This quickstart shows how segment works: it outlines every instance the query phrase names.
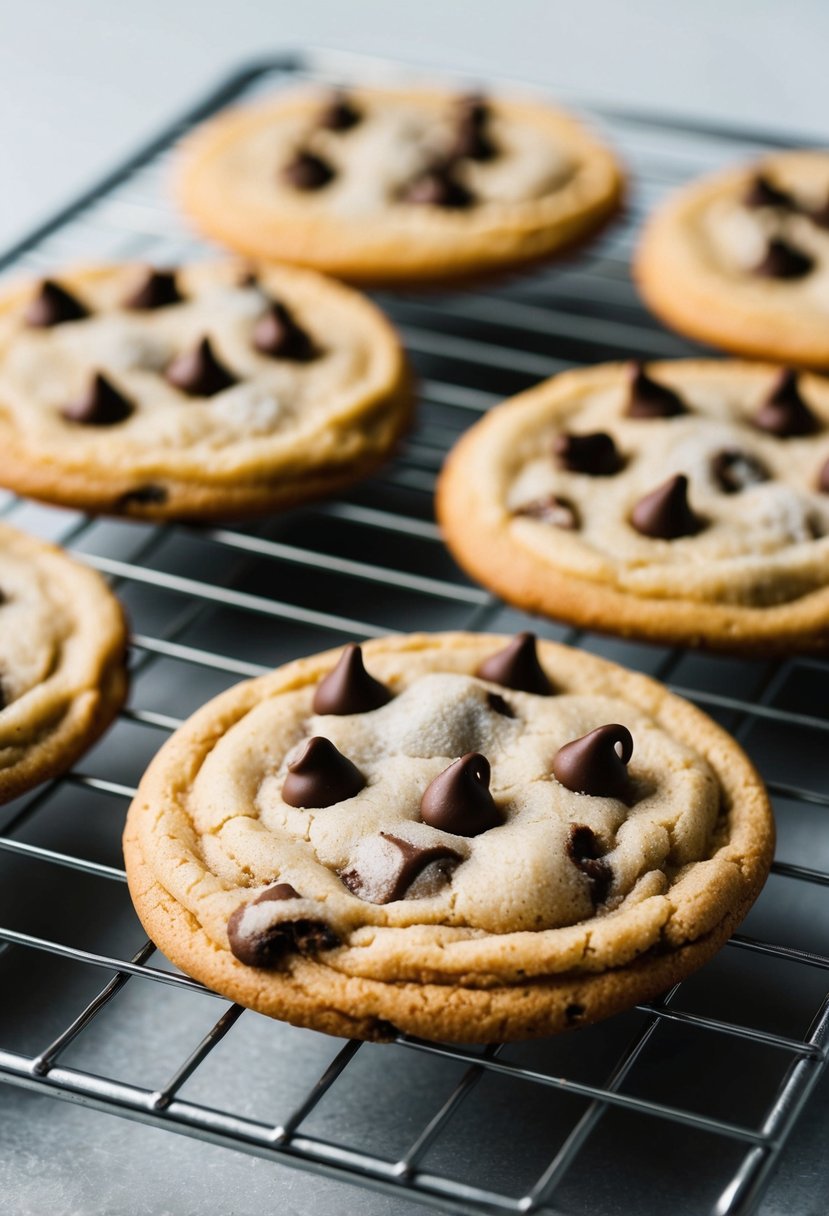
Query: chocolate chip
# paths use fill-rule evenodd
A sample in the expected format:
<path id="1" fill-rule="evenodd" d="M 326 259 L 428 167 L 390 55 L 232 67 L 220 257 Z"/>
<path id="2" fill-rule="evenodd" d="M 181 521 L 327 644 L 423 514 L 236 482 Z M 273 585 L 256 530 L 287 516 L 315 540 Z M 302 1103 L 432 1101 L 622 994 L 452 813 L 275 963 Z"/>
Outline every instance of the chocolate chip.
<path id="1" fill-rule="evenodd" d="M 611 476 L 618 472 L 622 466 L 623 462 L 614 441 L 605 431 L 579 435 L 564 433 L 557 435 L 553 444 L 553 450 L 560 466 L 570 471 L 595 476 Z"/>
<path id="2" fill-rule="evenodd" d="M 289 309 L 283 304 L 277 301 L 272 301 L 265 312 L 256 322 L 253 331 L 253 345 L 258 352 L 271 357 L 287 359 L 299 362 L 311 361 L 318 353 L 308 333 L 300 326 Z"/>
<path id="3" fill-rule="evenodd" d="M 376 840 L 374 853 L 339 875 L 345 886 L 364 901 L 376 904 L 384 904 L 407 897 L 412 898 L 426 897 L 433 894 L 450 881 L 453 871 L 463 859 L 456 851 L 444 845 L 417 845 L 383 831 L 379 839 L 386 843 L 377 847 Z"/>
<path id="4" fill-rule="evenodd" d="M 237 383 L 236 378 L 215 356 L 209 339 L 204 336 L 193 350 L 182 353 L 171 362 L 166 371 L 166 377 L 169 383 L 189 396 L 204 397 L 211 397 Z"/>
<path id="5" fill-rule="evenodd" d="M 751 180 L 743 196 L 743 204 L 750 208 L 772 207 L 792 209 L 797 207 L 796 201 L 791 194 L 773 184 L 765 174 L 759 172 Z"/>
<path id="6" fill-rule="evenodd" d="M 584 736 L 566 744 L 557 752 L 552 765 L 554 776 L 566 788 L 576 793 L 627 801 L 630 795 L 630 781 L 626 767 L 632 756 L 633 740 L 629 730 L 621 724 L 608 724 L 595 729 Z"/>
<path id="7" fill-rule="evenodd" d="M 460 98 L 457 106 L 456 127 L 450 153 L 451 158 L 466 158 L 481 161 L 492 160 L 497 154 L 497 148 L 486 130 L 491 116 L 491 110 L 483 97 L 478 94 Z"/>
<path id="8" fill-rule="evenodd" d="M 335 91 L 324 106 L 319 115 L 318 121 L 321 128 L 336 132 L 343 132 L 351 129 L 361 121 L 362 113 L 344 91 Z"/>
<path id="9" fill-rule="evenodd" d="M 88 310 L 73 294 L 53 280 L 46 279 L 41 282 L 37 293 L 30 302 L 24 314 L 25 324 L 32 328 L 48 328 L 64 323 L 85 319 L 89 314 Z"/>
<path id="10" fill-rule="evenodd" d="M 489 791 L 490 765 L 487 759 L 479 753 L 469 753 L 453 763 L 430 783 L 422 796 L 420 808 L 422 821 L 431 826 L 455 835 L 473 837 L 501 824 L 502 818 Z"/>
<path id="11" fill-rule="evenodd" d="M 491 106 L 482 92 L 472 92 L 458 97 L 456 105 L 457 113 L 461 120 L 465 121 L 479 128 L 485 125 L 491 117 Z"/>
<path id="12" fill-rule="evenodd" d="M 288 765 L 288 773 L 282 786 L 282 799 L 289 805 L 302 808 L 324 808 L 353 797 L 365 787 L 365 779 L 356 766 L 327 739 L 317 736 L 308 740 L 299 756 Z"/>
<path id="13" fill-rule="evenodd" d="M 377 709 L 390 701 L 392 696 L 386 686 L 369 674 L 365 669 L 361 648 L 355 644 L 348 644 L 344 649 L 338 663 L 319 684 L 314 694 L 313 711 L 318 714 L 346 715 L 363 713 Z"/>
<path id="14" fill-rule="evenodd" d="M 726 449 L 714 454 L 711 458 L 711 472 L 720 489 L 725 493 L 736 493 L 768 480 L 771 475 L 767 467 L 754 455 L 737 449 Z"/>
<path id="15" fill-rule="evenodd" d="M 565 1019 L 568 1025 L 572 1026 L 581 1021 L 587 1011 L 583 1005 L 574 1002 L 567 1005 L 565 1009 Z"/>
<path id="16" fill-rule="evenodd" d="M 183 298 L 177 286 L 175 270 L 161 270 L 150 267 L 144 271 L 142 279 L 137 286 L 124 300 L 123 308 L 138 311 L 152 311 L 180 303 Z"/>
<path id="17" fill-rule="evenodd" d="M 131 504 L 142 505 L 159 505 L 165 503 L 168 498 L 168 493 L 164 486 L 152 484 L 147 484 L 128 491 L 121 495 L 116 504 L 119 508 L 128 508 Z"/>
<path id="18" fill-rule="evenodd" d="M 554 689 L 539 661 L 537 653 L 537 639 L 533 633 L 525 631 L 518 634 L 504 649 L 497 652 L 482 662 L 475 673 L 479 678 L 503 685 L 505 687 L 538 695 L 551 695 Z"/>
<path id="19" fill-rule="evenodd" d="M 61 412 L 63 417 L 70 422 L 92 426 L 112 426 L 124 421 L 134 413 L 134 405 L 125 397 L 100 373 L 95 373 L 88 387 L 80 397 L 65 407 Z"/>
<path id="20" fill-rule="evenodd" d="M 576 507 L 570 500 L 556 495 L 551 494 L 543 498 L 533 501 L 518 508 L 515 512 L 515 516 L 526 516 L 565 530 L 577 530 L 580 525 L 580 518 Z"/>
<path id="21" fill-rule="evenodd" d="M 808 218 L 819 227 L 824 228 L 829 228 L 829 197 L 826 201 L 815 208 L 810 209 L 804 212 Z"/>
<path id="22" fill-rule="evenodd" d="M 827 459 L 822 466 L 818 476 L 818 489 L 824 493 L 829 493 L 829 459 Z"/>
<path id="23" fill-rule="evenodd" d="M 285 180 L 295 188 L 302 191 L 315 191 L 323 188 L 331 182 L 336 175 L 334 168 L 323 158 L 313 153 L 305 151 L 298 151 L 292 160 L 283 168 L 282 173 Z"/>
<path id="24" fill-rule="evenodd" d="M 499 693 L 489 692 L 487 695 L 487 703 L 489 708 L 500 715 L 513 719 L 516 715 L 509 703 Z"/>
<path id="25" fill-rule="evenodd" d="M 751 420 L 755 427 L 781 438 L 796 437 L 811 434 L 819 429 L 818 420 L 806 404 L 799 390 L 796 372 L 789 369 L 782 369 L 776 376 L 770 392 Z"/>
<path id="26" fill-rule="evenodd" d="M 403 202 L 428 205 L 449 209 L 461 209 L 470 206 L 473 201 L 473 194 L 456 178 L 451 164 L 440 164 L 426 170 L 405 188 L 401 196 Z"/>
<path id="27" fill-rule="evenodd" d="M 786 280 L 802 278 L 809 274 L 814 266 L 814 260 L 810 255 L 794 246 L 782 238 L 770 238 L 764 256 L 754 268 L 754 273 L 763 277 Z"/>
<path id="28" fill-rule="evenodd" d="M 666 418 L 681 415 L 688 412 L 686 405 L 678 393 L 648 376 L 642 363 L 633 360 L 628 366 L 629 388 L 629 395 L 626 413 L 628 417 L 643 419 Z"/>
<path id="29" fill-rule="evenodd" d="M 567 846 L 568 855 L 576 867 L 591 881 L 591 895 L 595 905 L 604 902 L 613 879 L 612 869 L 602 857 L 602 850 L 600 842 L 591 828 L 587 825 L 571 824 L 570 835 Z"/>
<path id="30" fill-rule="evenodd" d="M 676 475 L 645 496 L 634 506 L 631 516 L 631 523 L 638 532 L 649 537 L 670 540 L 693 535 L 699 532 L 704 526 L 703 520 L 690 507 L 687 496 L 688 480 L 685 475 Z"/>
<path id="31" fill-rule="evenodd" d="M 275 967 L 289 952 L 312 953 L 335 947 L 340 942 L 330 927 L 322 921 L 305 918 L 294 920 L 281 920 L 257 930 L 245 929 L 245 914 L 249 908 L 270 901 L 285 901 L 302 897 L 290 884 L 281 883 L 267 888 L 249 904 L 242 904 L 232 913 L 228 921 L 227 930 L 231 952 L 245 965 L 264 968 Z"/>

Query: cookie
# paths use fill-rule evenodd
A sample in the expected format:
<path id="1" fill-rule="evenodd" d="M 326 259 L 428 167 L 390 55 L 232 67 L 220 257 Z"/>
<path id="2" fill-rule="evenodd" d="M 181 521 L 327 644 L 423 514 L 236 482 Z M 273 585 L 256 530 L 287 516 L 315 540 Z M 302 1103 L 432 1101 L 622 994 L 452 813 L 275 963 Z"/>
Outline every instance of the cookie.
<path id="1" fill-rule="evenodd" d="M 126 632 L 121 607 L 100 576 L 54 547 L 0 523 L 0 802 L 4 803 L 68 769 L 107 728 L 125 699 L 127 684 L 125 660 Z"/>
<path id="2" fill-rule="evenodd" d="M 437 281 L 472 276 L 545 258 L 591 235 L 619 206 L 623 177 L 614 156 L 573 118 L 539 101 L 475 97 L 426 89 L 362 90 L 331 96 L 315 91 L 281 96 L 265 105 L 228 111 L 197 131 L 186 147 L 178 186 L 182 208 L 205 234 L 246 255 L 300 263 L 358 282 L 395 284 Z"/>
<path id="3" fill-rule="evenodd" d="M 0 297 L 0 483 L 16 491 L 69 507 L 157 519 L 241 516 L 287 507 L 334 491 L 371 472 L 389 454 L 410 419 L 411 395 L 405 359 L 396 335 L 381 313 L 358 293 L 308 271 L 273 266 L 250 268 L 224 262 L 162 270 L 127 264 L 84 269 L 37 283 L 26 283 Z"/>
<path id="4" fill-rule="evenodd" d="M 653 681 L 583 652 L 532 638 L 443 633 L 382 639 L 300 660 L 228 691 L 198 711 L 168 742 L 146 772 L 128 815 L 124 844 L 130 893 L 148 934 L 177 966 L 227 997 L 274 1017 L 334 1034 L 383 1039 L 399 1031 L 457 1041 L 487 1041 L 544 1035 L 607 1016 L 664 989 L 710 958 L 745 913 L 764 881 L 772 857 L 773 825 L 765 789 L 739 745 L 709 718 Z"/>
<path id="5" fill-rule="evenodd" d="M 450 550 L 471 575 L 515 605 L 583 627 L 659 642 L 768 653 L 825 647 L 829 638 L 829 386 L 824 379 L 764 365 L 702 360 L 626 365 L 612 364 L 564 373 L 500 405 L 464 435 L 449 457 L 438 486 L 438 513 Z"/>
<path id="6" fill-rule="evenodd" d="M 829 152 L 797 151 L 771 154 L 758 163 L 700 179 L 681 190 L 654 214 L 645 230 L 635 258 L 635 276 L 646 303 L 666 323 L 686 335 L 739 354 L 824 369 L 829 368 Z"/>

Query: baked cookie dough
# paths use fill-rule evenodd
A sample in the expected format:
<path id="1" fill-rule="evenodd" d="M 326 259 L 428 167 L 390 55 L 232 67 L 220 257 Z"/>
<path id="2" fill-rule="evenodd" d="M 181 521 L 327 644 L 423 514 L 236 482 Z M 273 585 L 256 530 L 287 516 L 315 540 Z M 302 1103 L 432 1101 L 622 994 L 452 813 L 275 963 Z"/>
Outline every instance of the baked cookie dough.
<path id="1" fill-rule="evenodd" d="M 500 405 L 466 433 L 449 456 L 438 486 L 438 513 L 449 548 L 469 573 L 512 603 L 584 627 L 661 642 L 763 652 L 824 648 L 829 640 L 829 384 L 822 378 L 763 365 L 699 360 L 656 363 L 648 366 L 612 364 L 564 373 Z"/>
<path id="2" fill-rule="evenodd" d="M 619 207 L 622 173 L 613 155 L 569 115 L 540 102 L 472 96 L 425 88 L 404 90 L 359 90 L 329 96 L 319 91 L 283 95 L 264 105 L 227 111 L 197 131 L 186 146 L 178 185 L 182 208 L 205 234 L 246 255 L 297 262 L 358 282 L 400 284 L 468 277 L 545 258 L 591 235 Z"/>
<path id="3" fill-rule="evenodd" d="M 686 335 L 742 355 L 829 369 L 829 151 L 795 151 L 771 154 L 758 163 L 710 176 L 690 184 L 660 207 L 647 224 L 635 259 L 635 275 L 647 305 L 666 323 Z"/>
<path id="4" fill-rule="evenodd" d="M 387 638 L 300 660 L 230 690 L 201 709 L 172 737 L 148 768 L 129 812 L 124 842 L 130 893 L 147 932 L 174 963 L 218 992 L 265 1014 L 334 1034 L 383 1039 L 399 1031 L 458 1041 L 488 1041 L 544 1035 L 595 1020 L 654 995 L 702 964 L 720 947 L 756 896 L 770 866 L 774 830 L 764 787 L 738 744 L 706 716 L 650 679 L 578 651 L 523 635 L 442 634 Z"/>
<path id="5" fill-rule="evenodd" d="M 125 660 L 126 632 L 121 607 L 100 576 L 54 547 L 0 523 L 0 802 L 4 803 L 68 769 L 107 728 L 125 699 L 127 684 Z"/>
<path id="6" fill-rule="evenodd" d="M 249 267 L 223 262 L 161 270 L 133 264 L 110 265 L 62 273 L 59 278 L 21 285 L 0 297 L 0 483 L 16 491 L 69 507 L 159 519 L 242 516 L 290 506 L 334 491 L 369 473 L 389 454 L 408 422 L 412 402 L 405 359 L 394 330 L 368 300 L 350 289 L 308 271 L 274 266 Z"/>

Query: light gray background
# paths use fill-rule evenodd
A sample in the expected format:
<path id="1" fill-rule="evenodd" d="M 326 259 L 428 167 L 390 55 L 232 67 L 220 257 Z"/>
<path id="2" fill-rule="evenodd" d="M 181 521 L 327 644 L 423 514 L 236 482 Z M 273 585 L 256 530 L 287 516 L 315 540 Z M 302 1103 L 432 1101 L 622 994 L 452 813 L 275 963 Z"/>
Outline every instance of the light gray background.
<path id="1" fill-rule="evenodd" d="M 279 49 L 315 45 L 396 56 L 429 65 L 522 77 L 591 99 L 829 136 L 829 4 L 820 0 L 699 0 L 681 5 L 672 0 L 405 0 L 291 0 L 238 0 L 225 4 L 200 0 L 0 0 L 0 246 L 58 206 L 234 64 Z M 46 1098 L 18 1095 L 15 1117 L 3 1123 L 3 1091 L 0 1087 L 0 1208 L 11 1199 L 16 1216 L 161 1213 L 278 1211 L 284 1216 L 332 1216 L 347 1211 L 367 1216 L 402 1216 L 424 1211 L 176 1137 L 70 1107 L 59 1108 L 60 1143 L 54 1142 L 56 1108 Z M 784 1169 L 763 1207 L 764 1216 L 782 1214 L 791 1182 Z M 238 1202 L 211 1208 L 211 1198 L 236 1194 Z M 40 1146 L 52 1139 L 53 1152 L 44 1154 Z"/>

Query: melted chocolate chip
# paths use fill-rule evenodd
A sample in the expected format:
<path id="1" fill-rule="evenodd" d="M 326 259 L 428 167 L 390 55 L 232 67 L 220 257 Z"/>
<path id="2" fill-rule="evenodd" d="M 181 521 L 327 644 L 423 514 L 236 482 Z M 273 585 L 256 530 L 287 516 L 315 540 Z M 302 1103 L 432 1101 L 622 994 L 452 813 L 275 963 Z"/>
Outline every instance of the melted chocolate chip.
<path id="1" fill-rule="evenodd" d="M 340 943 L 329 926 L 322 921 L 305 918 L 278 921 L 257 931 L 244 928 L 245 913 L 249 907 L 272 901 L 285 901 L 302 897 L 290 884 L 281 883 L 267 888 L 249 904 L 242 904 L 230 915 L 227 927 L 230 948 L 235 957 L 248 966 L 267 968 L 276 966 L 288 952 L 312 953 L 333 948 Z"/>
<path id="2" fill-rule="evenodd" d="M 751 180 L 743 196 L 743 204 L 750 208 L 770 207 L 792 209 L 798 207 L 792 195 L 777 186 L 764 174 L 758 173 Z"/>
<path id="3" fill-rule="evenodd" d="M 318 736 L 309 739 L 299 756 L 288 765 L 288 773 L 282 786 L 282 799 L 289 805 L 302 808 L 324 808 L 353 797 L 365 787 L 365 779 L 356 766 L 335 747 L 328 739 Z"/>
<path id="4" fill-rule="evenodd" d="M 456 178 L 451 164 L 440 164 L 426 170 L 405 188 L 401 196 L 403 202 L 428 205 L 449 209 L 462 209 L 471 205 L 474 201 L 472 193 Z"/>
<path id="5" fill-rule="evenodd" d="M 452 158 L 466 158 L 481 161 L 492 160 L 497 154 L 497 148 L 486 130 L 492 113 L 487 103 L 480 95 L 471 95 L 460 99 L 457 108 L 456 128 L 450 154 Z"/>
<path id="6" fill-rule="evenodd" d="M 463 859 L 456 851 L 444 845 L 420 846 L 383 831 L 379 837 L 387 844 L 378 848 L 374 857 L 361 862 L 340 874 L 342 882 L 355 895 L 367 902 L 384 904 L 408 897 L 417 898 L 435 894 L 440 887 L 448 883 L 454 870 Z"/>
<path id="7" fill-rule="evenodd" d="M 323 158 L 313 153 L 305 151 L 298 151 L 292 160 L 282 169 L 283 178 L 296 189 L 303 191 L 315 191 L 323 188 L 331 182 L 336 176 L 334 168 Z"/>
<path id="8" fill-rule="evenodd" d="M 260 353 L 271 357 L 287 359 L 300 362 L 310 361 L 318 353 L 313 342 L 308 334 L 298 323 L 289 309 L 281 302 L 271 301 L 267 310 L 255 323 L 252 338 L 255 349 Z"/>
<path id="9" fill-rule="evenodd" d="M 502 650 L 497 652 L 482 662 L 475 673 L 479 678 L 500 684 L 505 687 L 538 695 L 552 695 L 553 688 L 538 659 L 536 641 L 536 636 L 530 632 L 521 632 Z"/>
<path id="10" fill-rule="evenodd" d="M 467 837 L 473 837 L 501 824 L 502 818 L 489 791 L 490 765 L 487 759 L 479 753 L 469 753 L 453 763 L 430 783 L 422 796 L 420 809 L 422 822 L 446 832 Z"/>
<path id="11" fill-rule="evenodd" d="M 584 1017 L 586 1010 L 584 1006 L 575 1002 L 567 1005 L 565 1009 L 565 1019 L 568 1025 L 573 1026 L 580 1022 Z"/>
<path id="12" fill-rule="evenodd" d="M 794 280 L 804 277 L 810 273 L 815 265 L 811 256 L 782 238 L 770 238 L 764 256 L 754 268 L 754 273 L 763 277 L 785 280 Z"/>
<path id="13" fill-rule="evenodd" d="M 633 749 L 633 741 L 629 730 L 621 724 L 608 724 L 595 729 L 584 736 L 566 744 L 557 753 L 553 761 L 553 774 L 564 787 L 576 793 L 602 797 L 612 797 L 626 802 L 630 795 L 630 781 L 627 770 Z"/>
<path id="14" fill-rule="evenodd" d="M 168 493 L 165 487 L 153 484 L 147 484 L 128 491 L 119 497 L 116 504 L 120 508 L 128 508 L 131 504 L 142 505 L 159 505 L 165 503 L 168 498 Z"/>
<path id="15" fill-rule="evenodd" d="M 559 434 L 554 440 L 553 449 L 559 465 L 569 471 L 595 476 L 611 476 L 618 472 L 622 466 L 623 462 L 614 441 L 610 435 L 604 432 L 577 435 L 566 433 Z"/>
<path id="16" fill-rule="evenodd" d="M 365 669 L 361 648 L 355 644 L 347 644 L 336 666 L 321 682 L 314 693 L 313 711 L 318 714 L 346 715 L 363 713 L 377 709 L 390 701 L 392 696 L 386 686 L 369 674 Z"/>
<path id="17" fill-rule="evenodd" d="M 125 421 L 134 411 L 134 405 L 125 397 L 101 373 L 96 373 L 84 393 L 76 400 L 68 405 L 61 411 L 64 418 L 71 422 L 91 426 L 112 426 Z"/>
<path id="18" fill-rule="evenodd" d="M 770 392 L 751 420 L 755 427 L 781 438 L 796 437 L 815 433 L 819 428 L 818 420 L 806 404 L 799 390 L 796 372 L 789 369 L 780 370 L 776 377 Z"/>
<path id="19" fill-rule="evenodd" d="M 820 205 L 805 212 L 808 218 L 819 227 L 824 228 L 829 228 L 829 197 L 825 202 Z"/>
<path id="20" fill-rule="evenodd" d="M 88 309 L 66 289 L 53 280 L 46 279 L 41 282 L 37 293 L 30 302 L 25 311 L 24 318 L 26 325 L 32 328 L 48 328 L 61 324 L 86 318 L 89 314 Z"/>
<path id="21" fill-rule="evenodd" d="M 551 494 L 545 497 L 523 505 L 515 511 L 515 515 L 529 517 L 565 530 L 577 530 L 580 525 L 580 518 L 576 507 L 570 500 Z"/>
<path id="22" fill-rule="evenodd" d="M 600 842 L 591 828 L 587 825 L 571 824 L 570 835 L 567 846 L 568 855 L 578 869 L 591 880 L 591 895 L 595 905 L 604 902 L 613 878 L 611 867 L 601 856 L 602 851 Z"/>
<path id="23" fill-rule="evenodd" d="M 688 412 L 685 404 L 679 394 L 667 386 L 654 380 L 648 375 L 641 363 L 634 361 L 627 366 L 630 386 L 626 413 L 628 417 L 643 419 L 666 418 L 681 415 Z"/>
<path id="24" fill-rule="evenodd" d="M 516 716 L 514 711 L 508 702 L 499 693 L 489 692 L 487 695 L 487 702 L 488 706 L 492 711 L 501 715 L 512 719 Z"/>
<path id="25" fill-rule="evenodd" d="M 330 98 L 321 111 L 318 118 L 319 126 L 324 129 L 335 132 L 345 132 L 358 125 L 362 118 L 362 113 L 344 91 L 336 91 Z"/>
<path id="26" fill-rule="evenodd" d="M 729 494 L 740 492 L 752 486 L 769 480 L 771 475 L 767 467 L 755 455 L 736 449 L 726 449 L 714 454 L 711 459 L 711 467 L 712 475 L 722 492 Z"/>
<path id="27" fill-rule="evenodd" d="M 631 516 L 631 524 L 642 535 L 659 539 L 672 540 L 698 533 L 704 525 L 702 519 L 692 509 L 688 501 L 688 478 L 682 474 L 671 478 L 644 497 L 634 506 Z"/>
<path id="28" fill-rule="evenodd" d="M 234 385 L 237 381 L 235 376 L 219 361 L 214 353 L 209 339 L 205 336 L 193 350 L 182 353 L 171 362 L 166 371 L 166 377 L 169 383 L 189 396 L 202 397 L 211 397 Z"/>
<path id="29" fill-rule="evenodd" d="M 146 269 L 139 284 L 124 300 L 123 306 L 128 309 L 138 311 L 152 311 L 180 303 L 183 298 L 177 286 L 175 270 L 159 270 L 150 267 Z"/>
<path id="30" fill-rule="evenodd" d="M 456 109 L 460 119 L 480 128 L 488 122 L 491 116 L 491 108 L 485 96 L 478 91 L 458 96 Z"/>

